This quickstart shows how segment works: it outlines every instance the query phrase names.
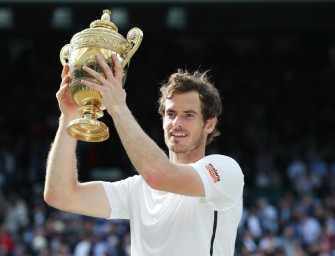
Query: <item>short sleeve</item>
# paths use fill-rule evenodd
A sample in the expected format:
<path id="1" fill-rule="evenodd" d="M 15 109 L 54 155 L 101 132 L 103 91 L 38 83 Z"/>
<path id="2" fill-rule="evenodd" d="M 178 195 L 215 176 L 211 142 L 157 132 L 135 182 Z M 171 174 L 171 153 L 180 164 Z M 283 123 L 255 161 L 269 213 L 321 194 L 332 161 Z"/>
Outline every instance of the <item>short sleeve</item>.
<path id="1" fill-rule="evenodd" d="M 138 180 L 138 175 L 126 179 L 124 180 L 113 182 L 103 182 L 103 186 L 108 199 L 109 204 L 111 209 L 111 213 L 109 217 L 109 219 L 129 219 L 129 203 L 128 205 L 130 194 L 131 196 L 131 189 L 135 186 L 133 186 Z"/>
<path id="2" fill-rule="evenodd" d="M 244 182 L 244 176 L 240 167 L 237 162 L 233 159 L 227 156 L 221 155 L 210 155 L 203 158 L 197 162 L 190 165 L 198 172 L 198 173 L 201 178 L 204 185 L 205 191 L 205 200 L 211 204 L 215 210 L 220 210 L 222 211 L 227 210 L 233 207 L 241 200 L 243 192 Z"/>

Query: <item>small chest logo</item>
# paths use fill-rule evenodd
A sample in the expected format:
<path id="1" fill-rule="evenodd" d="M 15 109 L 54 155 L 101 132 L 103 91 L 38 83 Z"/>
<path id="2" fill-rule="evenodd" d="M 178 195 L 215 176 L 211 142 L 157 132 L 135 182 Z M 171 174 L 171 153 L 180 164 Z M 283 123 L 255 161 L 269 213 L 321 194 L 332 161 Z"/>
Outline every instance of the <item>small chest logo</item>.
<path id="1" fill-rule="evenodd" d="M 220 175 L 219 175 L 217 170 L 216 170 L 212 164 L 209 164 L 204 167 L 208 170 L 208 171 L 211 176 L 211 177 L 213 180 L 215 184 L 217 182 L 220 181 Z"/>

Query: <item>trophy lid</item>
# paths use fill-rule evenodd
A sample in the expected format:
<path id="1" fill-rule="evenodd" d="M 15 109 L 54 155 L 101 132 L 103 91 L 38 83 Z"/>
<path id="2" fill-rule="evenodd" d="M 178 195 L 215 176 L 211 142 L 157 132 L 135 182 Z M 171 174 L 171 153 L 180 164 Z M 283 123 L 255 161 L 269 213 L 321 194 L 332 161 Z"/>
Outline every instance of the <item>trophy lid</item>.
<path id="1" fill-rule="evenodd" d="M 107 28 L 116 31 L 114 32 L 118 32 L 118 29 L 114 23 L 110 21 L 110 17 L 111 11 L 107 9 L 102 11 L 104 12 L 103 13 L 101 17 L 101 20 L 97 20 L 93 21 L 90 25 L 90 28 L 101 27 Z"/>
<path id="2" fill-rule="evenodd" d="M 108 10 L 104 10 L 100 20 L 96 20 L 91 23 L 89 28 L 85 29 L 80 32 L 76 33 L 71 39 L 70 43 L 64 46 L 61 50 L 60 55 L 60 59 L 63 65 L 68 61 L 73 53 L 78 54 L 76 50 L 84 48 L 98 48 L 110 50 L 115 52 L 120 55 L 123 59 L 122 63 L 122 67 L 124 67 L 128 64 L 130 59 L 136 51 L 141 43 L 143 36 L 142 32 L 138 27 L 133 28 L 127 33 L 127 37 L 125 38 L 120 34 L 118 33 L 118 29 L 114 23 L 110 21 L 110 17 L 111 11 L 107 9 Z"/>

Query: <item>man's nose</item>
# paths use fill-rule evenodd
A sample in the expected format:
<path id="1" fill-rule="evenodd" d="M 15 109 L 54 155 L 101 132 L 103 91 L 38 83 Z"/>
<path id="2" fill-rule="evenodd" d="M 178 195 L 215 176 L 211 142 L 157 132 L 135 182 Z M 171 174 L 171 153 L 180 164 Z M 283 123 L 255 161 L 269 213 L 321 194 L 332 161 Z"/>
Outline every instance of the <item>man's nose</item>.
<path id="1" fill-rule="evenodd" d="M 177 115 L 177 117 L 176 115 L 173 121 L 173 126 L 178 127 L 182 127 L 182 118 L 181 117 Z"/>

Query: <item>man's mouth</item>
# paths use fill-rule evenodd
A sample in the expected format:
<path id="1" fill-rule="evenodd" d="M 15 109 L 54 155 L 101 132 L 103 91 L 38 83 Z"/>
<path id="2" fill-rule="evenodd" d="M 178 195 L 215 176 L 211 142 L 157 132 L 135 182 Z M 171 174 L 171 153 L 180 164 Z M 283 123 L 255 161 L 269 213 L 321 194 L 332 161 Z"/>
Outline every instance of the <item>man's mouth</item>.
<path id="1" fill-rule="evenodd" d="M 178 132 L 172 132 L 171 135 L 172 137 L 177 138 L 183 138 L 187 136 L 187 134 L 186 133 Z"/>

